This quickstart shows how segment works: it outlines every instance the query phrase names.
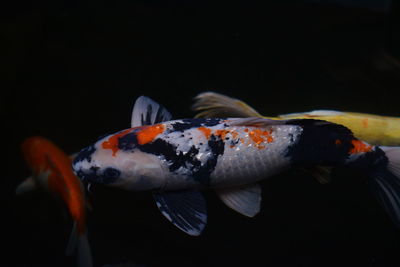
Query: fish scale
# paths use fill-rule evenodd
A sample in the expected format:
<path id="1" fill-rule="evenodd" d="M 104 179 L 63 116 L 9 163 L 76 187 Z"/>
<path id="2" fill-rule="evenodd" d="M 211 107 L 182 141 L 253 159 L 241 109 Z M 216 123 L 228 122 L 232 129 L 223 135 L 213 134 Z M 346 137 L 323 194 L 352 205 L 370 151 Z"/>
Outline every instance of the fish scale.
<path id="1" fill-rule="evenodd" d="M 245 130 L 251 131 L 260 128 L 248 127 L 239 127 L 227 128 L 226 130 L 238 133 L 238 139 L 243 138 L 245 142 L 239 142 L 236 146 L 230 147 L 229 142 L 225 142 L 225 150 L 224 154 L 219 156 L 216 168 L 211 175 L 211 182 L 212 186 L 226 185 L 227 182 L 231 185 L 240 185 L 245 177 L 251 177 L 254 182 L 263 178 L 274 174 L 282 169 L 290 167 L 290 161 L 285 154 L 287 146 L 297 141 L 295 138 L 291 138 L 290 135 L 297 137 L 301 132 L 301 127 L 295 126 L 284 126 L 267 127 L 263 130 L 272 130 L 271 136 L 274 141 L 268 142 L 265 140 L 258 144 L 256 144 L 250 140 L 249 135 Z M 293 139 L 289 143 L 288 139 Z M 248 178 L 245 180 L 248 182 Z"/>

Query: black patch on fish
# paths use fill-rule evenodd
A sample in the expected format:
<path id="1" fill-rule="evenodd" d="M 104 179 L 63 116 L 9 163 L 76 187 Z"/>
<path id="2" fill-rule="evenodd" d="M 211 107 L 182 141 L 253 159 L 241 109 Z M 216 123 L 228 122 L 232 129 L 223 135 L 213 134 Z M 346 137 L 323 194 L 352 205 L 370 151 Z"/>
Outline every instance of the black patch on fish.
<path id="1" fill-rule="evenodd" d="M 294 141 L 294 135 L 291 133 L 289 133 L 289 140 L 292 144 Z"/>
<path id="2" fill-rule="evenodd" d="M 182 166 L 183 166 L 188 169 L 189 169 L 193 172 L 200 167 L 201 163 L 196 157 L 199 151 L 195 146 L 191 146 L 191 147 L 187 153 L 183 154 L 182 150 L 177 156 L 175 162 L 174 160 L 171 166 L 170 164 L 170 171 L 174 171 L 178 169 Z"/>
<path id="3" fill-rule="evenodd" d="M 293 164 L 317 164 L 335 166 L 333 165 L 343 164 L 348 157 L 348 152 L 352 147 L 351 141 L 354 137 L 351 131 L 347 128 L 341 125 L 319 120 L 297 119 L 299 120 L 289 120 L 286 124 L 300 125 L 303 130 L 299 137 L 298 141 L 288 147 L 285 156 L 290 157 Z M 338 139 L 341 144 L 336 144 Z"/>
<path id="4" fill-rule="evenodd" d="M 230 146 L 236 146 L 239 142 L 240 139 L 236 138 L 238 139 L 233 139 L 229 140 Z"/>
<path id="5" fill-rule="evenodd" d="M 321 128 L 345 135 L 348 135 L 353 136 L 353 135 L 352 131 L 348 128 L 342 125 L 322 120 L 310 119 L 293 119 L 291 120 L 287 120 L 285 124 L 296 125 L 298 125 L 304 127 L 310 127 Z"/>
<path id="6" fill-rule="evenodd" d="M 223 154 L 224 150 L 224 142 L 218 137 L 212 135 L 208 142 L 208 146 L 212 153 L 203 166 L 196 156 L 197 156 L 200 150 L 193 145 L 185 154 L 181 151 L 177 152 L 177 147 L 161 139 L 157 139 L 152 142 L 138 147 L 141 151 L 159 156 L 163 156 L 169 163 L 169 169 L 172 173 L 182 167 L 190 171 L 193 178 L 201 184 L 205 186 L 208 186 L 210 182 L 210 175 L 215 168 L 217 162 L 218 156 Z"/>
<path id="7" fill-rule="evenodd" d="M 119 138 L 118 139 L 118 148 L 125 151 L 129 151 L 135 148 L 138 144 L 137 137 L 135 132 L 131 132 Z"/>
<path id="8" fill-rule="evenodd" d="M 208 140 L 208 145 L 212 153 L 212 154 L 207 160 L 205 164 L 203 165 L 195 172 L 193 174 L 194 179 L 198 181 L 203 184 L 208 186 L 210 182 L 210 176 L 212 172 L 215 168 L 218 160 L 218 155 L 223 155 L 224 151 L 224 141 L 219 137 L 214 136 L 216 135 L 211 135 L 209 141 Z"/>
<path id="9" fill-rule="evenodd" d="M 95 149 L 94 145 L 91 145 L 81 150 L 78 154 L 73 161 L 73 164 L 75 164 L 84 160 L 88 160 L 86 161 L 91 162 L 91 155 L 96 151 L 96 147 Z"/>
<path id="10" fill-rule="evenodd" d="M 87 171 L 78 170 L 76 174 L 80 179 L 84 181 L 97 183 L 100 184 L 110 184 L 115 182 L 119 177 L 121 172 L 120 171 L 116 169 L 111 167 L 107 168 L 101 173 L 99 171 L 100 167 L 95 167 L 93 166 Z"/>
<path id="11" fill-rule="evenodd" d="M 183 131 L 182 132 L 188 129 L 202 127 L 209 127 L 214 126 L 220 123 L 223 119 L 219 118 L 196 118 L 194 119 L 184 119 L 179 122 L 175 122 L 170 125 L 174 128 L 169 132 L 179 131 Z"/>
<path id="12" fill-rule="evenodd" d="M 357 158 L 350 162 L 348 166 L 354 167 L 361 170 L 366 170 L 364 171 L 369 172 L 382 171 L 387 169 L 388 161 L 388 159 L 384 151 L 378 147 L 374 147 L 374 149 L 370 151 L 365 153 L 361 153 L 357 155 L 353 155 L 353 157 L 357 157 Z"/>

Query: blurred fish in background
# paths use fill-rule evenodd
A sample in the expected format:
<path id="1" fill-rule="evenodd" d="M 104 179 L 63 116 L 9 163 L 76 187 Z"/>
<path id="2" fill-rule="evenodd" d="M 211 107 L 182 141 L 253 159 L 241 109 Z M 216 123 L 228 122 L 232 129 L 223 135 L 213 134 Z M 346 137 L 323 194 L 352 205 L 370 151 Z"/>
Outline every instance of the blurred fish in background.
<path id="1" fill-rule="evenodd" d="M 312 119 L 323 120 L 343 125 L 350 129 L 358 139 L 364 140 L 371 144 L 377 145 L 396 146 L 400 145 L 400 118 L 394 117 L 352 112 L 346 112 L 331 110 L 317 110 L 306 112 L 277 115 L 276 117 L 262 115 L 243 101 L 224 95 L 213 92 L 205 92 L 195 96 L 195 102 L 192 107 L 195 111 L 200 112 L 195 116 L 200 118 L 229 116 L 227 117 L 257 117 L 273 119 Z"/>
<path id="2" fill-rule="evenodd" d="M 67 207 L 70 215 L 73 220 L 73 228 L 67 248 L 66 254 L 70 255 L 75 252 L 77 259 L 76 266 L 83 267 L 88 267 L 92 266 L 92 258 L 89 243 L 87 238 L 86 213 L 86 201 L 83 187 L 80 181 L 75 175 L 72 170 L 71 163 L 71 157 L 68 156 L 50 140 L 40 136 L 36 136 L 25 139 L 21 145 L 22 152 L 26 162 L 32 172 L 32 176 L 28 178 L 17 187 L 16 191 L 17 195 L 41 188 L 49 192 L 57 198 L 61 199 Z"/>

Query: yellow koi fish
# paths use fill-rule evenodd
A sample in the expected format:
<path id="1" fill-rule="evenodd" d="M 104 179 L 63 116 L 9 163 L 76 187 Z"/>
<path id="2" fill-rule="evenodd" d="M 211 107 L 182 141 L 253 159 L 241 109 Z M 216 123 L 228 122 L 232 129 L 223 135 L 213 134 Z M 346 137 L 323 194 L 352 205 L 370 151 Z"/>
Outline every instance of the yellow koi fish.
<path id="1" fill-rule="evenodd" d="M 357 138 L 364 140 L 371 144 L 377 145 L 394 146 L 400 145 L 400 118 L 361 113 L 336 111 L 332 110 L 316 110 L 308 112 L 285 114 L 274 117 L 267 117 L 262 115 L 243 101 L 220 94 L 212 92 L 205 92 L 195 96 L 195 102 L 193 106 L 193 110 L 201 112 L 195 117 L 219 117 L 223 116 L 234 117 L 259 117 L 271 119 L 312 119 L 323 120 L 346 126 L 352 131 Z"/>

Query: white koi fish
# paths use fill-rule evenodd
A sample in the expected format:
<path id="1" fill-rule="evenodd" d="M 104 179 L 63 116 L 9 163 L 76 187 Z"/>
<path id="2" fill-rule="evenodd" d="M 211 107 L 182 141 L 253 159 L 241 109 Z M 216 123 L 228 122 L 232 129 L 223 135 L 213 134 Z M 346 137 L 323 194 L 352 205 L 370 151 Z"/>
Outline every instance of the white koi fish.
<path id="1" fill-rule="evenodd" d="M 73 163 L 74 172 L 84 181 L 112 186 L 131 191 L 149 190 L 153 192 L 158 207 L 164 216 L 180 229 L 191 235 L 199 235 L 206 225 L 207 217 L 205 201 L 200 191 L 204 189 L 213 189 L 227 206 L 244 215 L 252 217 L 260 211 L 261 189 L 258 182 L 295 166 L 350 166 L 365 172 L 369 177 L 375 193 L 394 222 L 400 227 L 400 148 L 373 146 L 354 137 L 351 131 L 346 127 L 325 121 L 296 119 L 290 120 L 274 120 L 256 117 L 246 118 L 224 118 L 170 120 L 172 116 L 164 108 L 146 97 L 139 97 L 133 109 L 131 128 L 107 136 L 81 151 L 76 157 Z"/>

